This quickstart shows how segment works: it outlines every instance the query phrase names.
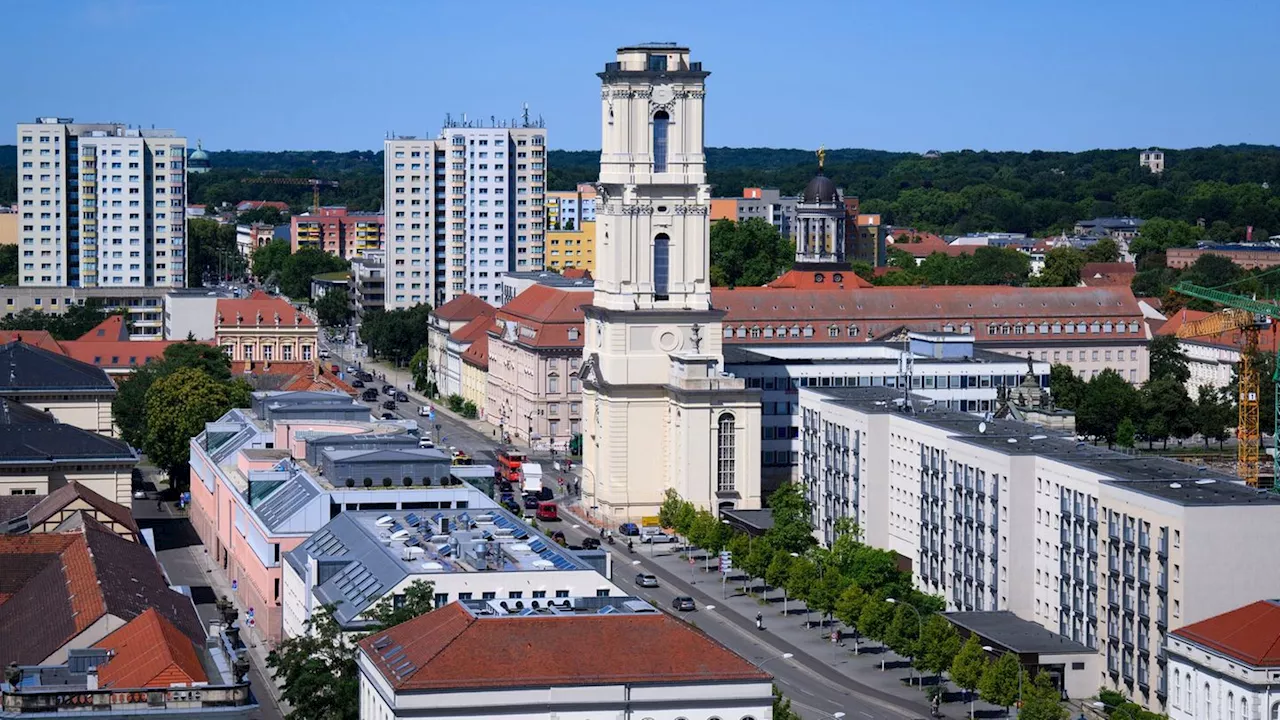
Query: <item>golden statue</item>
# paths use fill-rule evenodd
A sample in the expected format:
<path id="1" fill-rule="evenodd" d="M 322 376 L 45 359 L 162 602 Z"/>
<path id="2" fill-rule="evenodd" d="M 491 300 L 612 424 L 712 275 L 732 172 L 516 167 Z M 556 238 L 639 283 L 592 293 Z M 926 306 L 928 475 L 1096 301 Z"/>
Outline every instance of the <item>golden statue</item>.
<path id="1" fill-rule="evenodd" d="M 819 163 L 819 169 L 822 170 L 824 166 L 826 152 L 823 144 L 816 153 Z"/>

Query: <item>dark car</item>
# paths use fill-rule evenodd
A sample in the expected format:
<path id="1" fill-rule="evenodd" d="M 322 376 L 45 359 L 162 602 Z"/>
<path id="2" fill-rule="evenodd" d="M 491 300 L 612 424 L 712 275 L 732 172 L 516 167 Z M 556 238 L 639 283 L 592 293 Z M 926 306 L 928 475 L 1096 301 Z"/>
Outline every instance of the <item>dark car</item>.
<path id="1" fill-rule="evenodd" d="M 657 588 L 659 585 L 657 578 L 653 574 L 641 573 L 635 577 L 635 583 L 638 587 L 649 588 Z"/>
<path id="2" fill-rule="evenodd" d="M 522 509 L 519 503 L 512 499 L 504 500 L 502 504 L 509 512 L 518 515 L 522 513 Z"/>
<path id="3" fill-rule="evenodd" d="M 696 610 L 696 605 L 693 599 L 687 596 L 676 596 L 672 602 L 672 606 L 675 610 L 683 612 Z"/>
<path id="4" fill-rule="evenodd" d="M 393 420 L 397 418 L 393 413 L 387 412 L 381 413 L 381 419 L 386 420 Z"/>
<path id="5" fill-rule="evenodd" d="M 524 496 L 523 501 L 523 505 L 525 509 L 536 510 L 540 501 L 537 495 L 529 494 Z"/>
<path id="6" fill-rule="evenodd" d="M 356 379 L 351 381 L 350 385 L 354 388 L 364 388 L 365 386 L 364 382 L 358 379 Z"/>
<path id="7" fill-rule="evenodd" d="M 399 402 L 406 403 L 410 401 L 406 393 L 402 392 L 397 392 L 395 395 L 395 399 Z"/>
<path id="8" fill-rule="evenodd" d="M 554 492 L 548 487 L 543 486 L 535 494 L 538 500 L 545 501 L 549 501 L 554 499 Z"/>
<path id="9" fill-rule="evenodd" d="M 582 545 L 584 549 L 592 550 L 599 549 L 600 545 L 600 541 L 596 538 L 589 537 L 582 540 Z"/>
<path id="10" fill-rule="evenodd" d="M 371 373 L 365 372 L 358 373 L 358 377 L 361 381 L 366 382 L 371 382 L 373 378 Z"/>
<path id="11" fill-rule="evenodd" d="M 636 536 L 640 535 L 639 527 L 634 523 L 623 523 L 618 527 L 618 531 L 621 535 L 628 536 Z"/>
<path id="12" fill-rule="evenodd" d="M 395 410 L 396 404 L 394 400 L 387 400 L 382 403 L 382 407 L 387 410 Z"/>
<path id="13" fill-rule="evenodd" d="M 361 396 L 364 401 L 376 401 L 378 398 L 378 393 L 376 389 L 372 388 L 366 388 L 363 392 Z"/>
<path id="14" fill-rule="evenodd" d="M 382 392 L 390 396 L 394 396 L 396 391 L 393 385 L 387 384 L 382 387 Z"/>
<path id="15" fill-rule="evenodd" d="M 512 484 L 508 481 L 504 480 L 500 480 L 498 483 L 498 488 L 500 492 L 507 493 L 513 492 Z"/>

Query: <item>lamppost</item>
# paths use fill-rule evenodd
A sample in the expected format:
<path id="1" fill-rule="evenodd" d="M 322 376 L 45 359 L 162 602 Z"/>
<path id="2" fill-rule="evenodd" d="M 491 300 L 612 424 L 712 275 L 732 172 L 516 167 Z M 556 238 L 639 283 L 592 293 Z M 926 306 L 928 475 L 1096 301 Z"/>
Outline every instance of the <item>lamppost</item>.
<path id="1" fill-rule="evenodd" d="M 788 652 L 777 656 L 773 656 L 764 660 L 756 664 L 757 668 L 763 670 L 765 664 L 775 660 L 786 660 L 795 657 L 793 653 Z"/>
<path id="2" fill-rule="evenodd" d="M 904 602 L 900 603 L 894 598 L 886 598 L 886 602 L 893 604 L 900 604 L 911 609 L 913 613 L 915 613 L 918 623 L 918 627 L 917 644 L 921 641 L 923 633 L 923 626 L 922 617 L 917 609 L 909 603 Z M 914 675 L 914 666 L 912 672 Z"/>
<path id="3" fill-rule="evenodd" d="M 1019 660 L 1018 675 L 1018 700 L 1014 717 L 1016 718 L 1020 717 L 1020 711 L 1022 703 L 1022 683 L 1023 669 L 1020 658 Z M 991 646 L 985 645 L 981 648 L 988 653 L 994 653 L 995 649 Z"/>

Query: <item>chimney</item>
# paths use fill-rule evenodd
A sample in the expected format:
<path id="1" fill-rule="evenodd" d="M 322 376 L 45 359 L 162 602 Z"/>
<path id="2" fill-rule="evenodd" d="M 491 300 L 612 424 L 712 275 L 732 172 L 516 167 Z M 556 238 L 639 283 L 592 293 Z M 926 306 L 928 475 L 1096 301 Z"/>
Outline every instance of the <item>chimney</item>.
<path id="1" fill-rule="evenodd" d="M 86 675 L 86 690 L 95 691 L 99 689 L 97 667 L 93 666 L 88 669 Z"/>
<path id="2" fill-rule="evenodd" d="M 280 325 L 281 321 L 280 315 L 277 311 L 275 314 L 274 312 L 274 322 L 277 327 Z"/>
<path id="3" fill-rule="evenodd" d="M 238 326 L 242 325 L 242 314 L 238 311 L 237 310 L 236 317 L 236 322 L 237 326 Z"/>

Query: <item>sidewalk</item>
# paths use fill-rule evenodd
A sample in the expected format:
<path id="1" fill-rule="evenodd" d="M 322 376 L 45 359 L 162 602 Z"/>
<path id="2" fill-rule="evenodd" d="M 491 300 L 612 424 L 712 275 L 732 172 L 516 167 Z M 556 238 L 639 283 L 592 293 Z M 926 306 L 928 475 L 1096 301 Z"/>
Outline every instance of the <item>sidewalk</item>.
<path id="1" fill-rule="evenodd" d="M 782 652 L 793 652 L 800 663 L 815 673 L 920 717 L 929 717 L 928 699 L 923 690 L 936 683 L 933 677 L 925 677 L 922 684 L 908 685 L 910 677 L 919 684 L 920 678 L 905 659 L 871 641 L 856 642 L 852 637 L 845 637 L 839 644 L 831 642 L 830 633 L 841 625 L 837 620 L 829 626 L 798 601 L 784 602 L 782 592 L 766 592 L 761 581 L 755 579 L 750 590 L 758 595 L 743 593 L 745 576 L 731 571 L 724 584 L 715 569 L 715 559 L 696 549 L 693 561 L 681 558 L 684 548 L 673 543 L 668 545 L 638 545 L 633 556 L 622 551 L 618 556 L 640 561 L 640 566 L 659 576 L 662 582 L 694 597 L 702 608 L 710 605 L 739 626 L 756 633 L 755 616 L 763 613 L 764 640 Z M 947 717 L 968 717 L 969 705 L 962 692 L 944 680 L 945 695 L 942 710 Z M 1004 717 L 1003 709 L 977 700 L 974 705 L 978 717 Z M 585 525 L 600 527 L 599 520 L 587 519 L 582 507 L 574 503 L 565 513 Z M 879 670 L 882 659 L 887 670 Z"/>

